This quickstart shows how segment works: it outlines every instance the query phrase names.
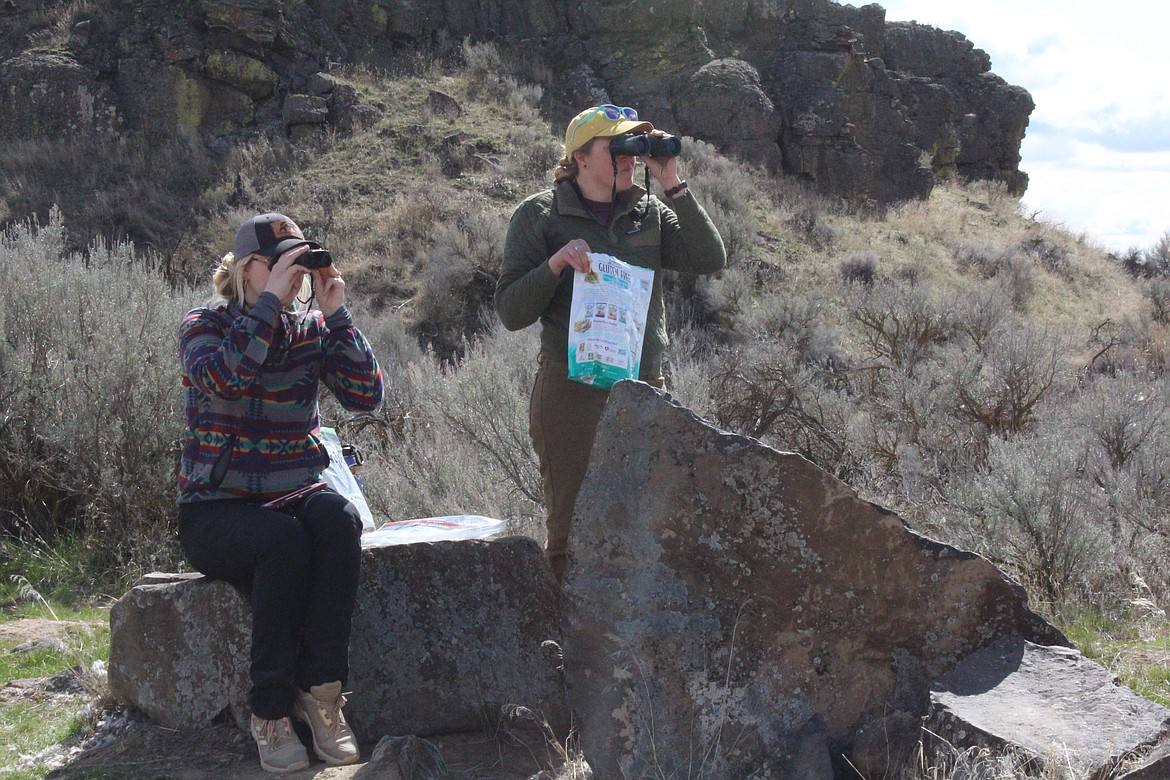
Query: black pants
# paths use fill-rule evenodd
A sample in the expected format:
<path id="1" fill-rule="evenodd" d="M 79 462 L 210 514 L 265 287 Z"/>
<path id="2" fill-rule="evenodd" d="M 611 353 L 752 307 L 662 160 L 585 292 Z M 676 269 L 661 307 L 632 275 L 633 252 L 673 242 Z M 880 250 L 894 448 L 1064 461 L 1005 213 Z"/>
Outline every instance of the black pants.
<path id="1" fill-rule="evenodd" d="M 250 702 L 254 715 L 270 720 L 291 715 L 296 690 L 334 681 L 347 682 L 349 637 L 358 584 L 362 522 L 357 509 L 338 493 L 327 490 L 313 495 L 288 512 L 267 510 L 247 501 L 223 500 L 181 504 L 179 541 L 191 565 L 208 577 L 224 580 L 249 593 L 253 618 L 250 674 L 252 683 Z"/>

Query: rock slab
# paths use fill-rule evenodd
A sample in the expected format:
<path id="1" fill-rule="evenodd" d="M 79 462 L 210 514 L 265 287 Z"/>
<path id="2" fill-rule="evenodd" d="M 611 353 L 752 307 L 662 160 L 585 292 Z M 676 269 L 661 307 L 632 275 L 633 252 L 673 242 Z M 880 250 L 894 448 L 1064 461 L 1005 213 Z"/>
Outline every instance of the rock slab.
<path id="1" fill-rule="evenodd" d="M 705 778 L 832 778 L 831 762 L 848 756 L 852 742 L 874 722 L 899 711 L 918 718 L 928 709 L 930 682 L 1002 636 L 1018 635 L 1043 645 L 1067 644 L 1060 633 L 1027 609 L 1025 592 L 984 559 L 919 536 L 893 514 L 858 498 L 851 489 L 801 457 L 716 429 L 647 384 L 623 381 L 612 388 L 575 511 L 563 616 L 566 681 L 585 756 L 598 777 L 684 776 L 699 769 Z"/>
<path id="2" fill-rule="evenodd" d="M 1018 755 L 1028 756 L 1038 772 L 1062 770 L 1073 778 L 1117 777 L 1117 770 L 1134 755 L 1162 739 L 1168 731 L 1169 710 L 1118 684 L 1110 672 L 1072 648 L 1041 646 L 1015 638 L 1005 638 L 967 657 L 960 665 L 935 681 L 931 695 L 931 710 L 926 726 L 928 732 L 944 739 L 956 748 L 985 747 L 997 750 L 1009 745 Z M 1161 773 L 1148 776 L 1169 777 L 1164 764 Z"/>

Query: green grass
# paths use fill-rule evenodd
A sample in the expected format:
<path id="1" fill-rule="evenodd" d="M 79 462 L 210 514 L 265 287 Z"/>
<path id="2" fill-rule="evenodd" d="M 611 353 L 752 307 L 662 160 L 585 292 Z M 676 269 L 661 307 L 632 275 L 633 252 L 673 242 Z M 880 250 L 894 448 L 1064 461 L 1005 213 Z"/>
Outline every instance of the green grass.
<path id="1" fill-rule="evenodd" d="M 1155 612 L 1145 616 L 1109 616 L 1095 610 L 1083 610 L 1074 614 L 1061 629 L 1085 656 L 1094 660 L 1118 677 L 1122 683 L 1144 697 L 1170 708 L 1170 628 L 1165 623 L 1165 616 Z"/>
<path id="2" fill-rule="evenodd" d="M 108 581 L 95 582 L 94 573 L 85 567 L 87 540 L 81 536 L 59 540 L 53 546 L 37 541 L 20 541 L 0 535 L 0 620 L 37 616 L 29 613 L 38 610 L 30 604 L 39 603 L 43 606 L 45 598 L 55 604 L 80 605 L 93 604 L 104 589 L 121 592 L 124 578 L 120 573 L 108 573 Z M 47 608 L 45 617 L 53 619 L 52 610 Z"/>
<path id="3" fill-rule="evenodd" d="M 18 653 L 10 652 L 22 640 L 0 638 L 0 687 L 5 687 L 0 703 L 0 775 L 13 780 L 29 780 L 43 778 L 49 768 L 42 765 L 16 769 L 22 758 L 80 737 L 90 725 L 83 708 L 100 694 L 97 683 L 87 682 L 87 695 L 65 696 L 44 691 L 41 685 L 27 695 L 15 695 L 16 688 L 7 686 L 10 681 L 49 677 L 72 668 L 91 669 L 95 661 L 108 662 L 109 646 L 108 610 L 92 607 L 77 609 L 61 606 L 50 607 L 45 601 L 31 600 L 3 607 L 0 611 L 0 625 L 20 619 L 42 619 L 65 625 L 60 637 L 62 645 Z"/>

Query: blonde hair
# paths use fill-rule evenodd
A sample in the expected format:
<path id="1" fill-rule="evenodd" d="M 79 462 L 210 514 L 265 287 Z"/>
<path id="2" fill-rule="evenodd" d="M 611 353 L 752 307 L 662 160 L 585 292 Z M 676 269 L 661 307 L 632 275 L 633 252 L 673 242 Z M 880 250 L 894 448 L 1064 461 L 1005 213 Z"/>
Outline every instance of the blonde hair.
<path id="1" fill-rule="evenodd" d="M 233 302 L 246 309 L 245 286 L 244 271 L 250 261 L 256 257 L 255 253 L 238 260 L 232 252 L 227 252 L 212 273 L 213 294 L 206 303 L 210 308 Z"/>
<path id="2" fill-rule="evenodd" d="M 207 306 L 213 308 L 234 302 L 246 311 L 249 307 L 246 298 L 246 280 L 243 273 L 251 261 L 256 260 L 267 263 L 269 258 L 255 253 L 248 255 L 241 259 L 237 259 L 233 252 L 227 252 L 212 273 L 213 293 L 207 302 Z M 290 309 L 295 309 L 299 299 L 308 300 L 312 290 L 311 276 L 306 275 L 303 280 L 301 290 Z"/>

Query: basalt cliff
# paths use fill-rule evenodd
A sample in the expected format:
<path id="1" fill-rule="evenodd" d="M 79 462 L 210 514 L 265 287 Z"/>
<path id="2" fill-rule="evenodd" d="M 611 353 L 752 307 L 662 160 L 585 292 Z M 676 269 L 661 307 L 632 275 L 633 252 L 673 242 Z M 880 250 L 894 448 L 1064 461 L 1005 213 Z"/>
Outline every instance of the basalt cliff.
<path id="1" fill-rule="evenodd" d="M 892 23 L 878 4 L 857 8 L 824 0 L 729 0 L 712 4 L 682 0 L 356 0 L 346 3 L 300 0 L 100 0 L 81 4 L 5 0 L 0 5 L 0 141 L 97 133 L 129 138 L 187 137 L 220 147 L 258 133 L 295 133 L 305 126 L 331 125 L 342 132 L 362 121 L 364 108 L 354 94 L 331 84 L 328 74 L 342 64 L 385 66 L 406 51 L 453 52 L 464 39 L 493 41 L 511 56 L 526 61 L 543 92 L 541 109 L 555 130 L 581 106 L 607 101 L 634 106 L 662 128 L 710 142 L 725 153 L 809 183 L 852 204 L 883 203 L 926 196 L 940 175 L 1002 181 L 1014 194 L 1025 191 L 1028 176 L 1019 170 L 1019 148 L 1034 105 L 1028 93 L 992 74 L 990 58 L 962 35 L 915 23 Z"/>

